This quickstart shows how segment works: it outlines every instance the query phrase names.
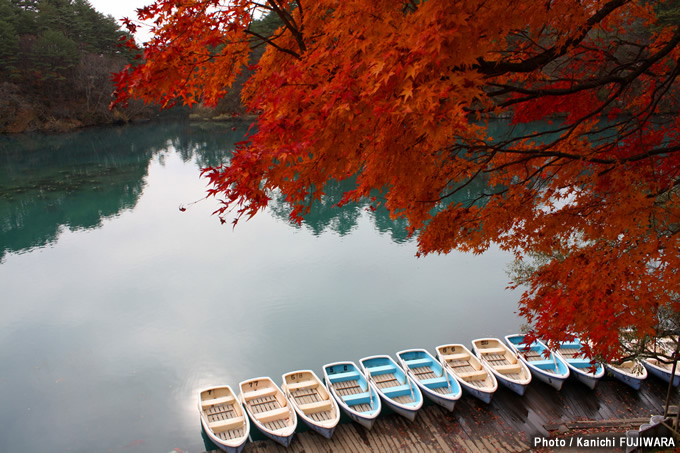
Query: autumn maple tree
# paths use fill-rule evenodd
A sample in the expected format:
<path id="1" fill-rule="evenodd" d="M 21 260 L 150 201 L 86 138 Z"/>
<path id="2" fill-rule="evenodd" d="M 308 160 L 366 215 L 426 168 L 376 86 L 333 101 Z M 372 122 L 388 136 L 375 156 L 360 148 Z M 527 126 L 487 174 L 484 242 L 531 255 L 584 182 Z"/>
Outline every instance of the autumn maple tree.
<path id="1" fill-rule="evenodd" d="M 678 313 L 680 198 L 679 85 L 680 33 L 674 1 L 608 0 L 445 1 L 305 0 L 160 0 L 138 11 L 140 20 L 152 21 L 154 37 L 146 46 L 143 62 L 116 75 L 119 102 L 131 96 L 168 105 L 177 102 L 213 105 L 227 92 L 241 70 L 253 71 L 242 93 L 243 103 L 258 117 L 253 132 L 224 165 L 204 170 L 211 184 L 208 192 L 222 200 L 219 216 L 249 217 L 266 207 L 273 193 L 280 194 L 292 208 L 291 220 L 299 222 L 323 193 L 326 182 L 356 177 L 356 188 L 345 193 L 341 204 L 367 198 L 388 209 L 394 218 L 405 218 L 422 254 L 457 250 L 481 253 L 493 243 L 522 257 L 528 253 L 549 257 L 527 279 L 519 310 L 537 335 L 556 341 L 572 333 L 592 340 L 593 352 L 606 360 L 620 356 L 619 332 L 632 327 L 638 336 L 655 334 L 662 323 L 659 312 Z M 282 25 L 272 35 L 259 34 L 252 25 L 264 14 L 275 15 Z M 502 117 L 517 129 L 510 135 L 492 136 L 490 125 Z M 486 188 L 462 203 L 457 196 L 481 180 Z M 259 46 L 267 46 L 262 58 L 252 67 L 248 55 Z"/>

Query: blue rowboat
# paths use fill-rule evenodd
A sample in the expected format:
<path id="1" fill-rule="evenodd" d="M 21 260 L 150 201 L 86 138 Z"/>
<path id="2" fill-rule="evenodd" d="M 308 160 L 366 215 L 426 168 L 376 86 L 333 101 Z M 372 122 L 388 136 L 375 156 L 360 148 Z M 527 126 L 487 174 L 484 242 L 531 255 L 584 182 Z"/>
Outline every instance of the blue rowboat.
<path id="1" fill-rule="evenodd" d="M 423 406 L 423 397 L 418 386 L 414 384 L 404 371 L 398 365 L 392 358 L 386 355 L 378 355 L 361 359 L 360 364 L 364 373 L 368 377 L 369 382 L 378 393 L 382 399 L 384 403 L 397 413 L 413 421 L 418 411 Z"/>
<path id="2" fill-rule="evenodd" d="M 353 362 L 336 362 L 328 364 L 323 367 L 324 380 L 331 394 L 343 411 L 355 422 L 370 430 L 381 410 L 380 398 L 375 390 L 370 386 L 366 377 Z"/>
<path id="3" fill-rule="evenodd" d="M 447 370 L 427 351 L 423 349 L 410 349 L 396 353 L 400 363 L 407 374 L 417 385 L 424 394 L 434 402 L 452 412 L 456 403 L 460 398 L 462 394 L 462 389 L 460 385 L 453 375 Z"/>
<path id="4" fill-rule="evenodd" d="M 480 338 L 472 341 L 473 346 L 473 350 L 482 363 L 484 363 L 494 374 L 499 383 L 507 387 L 521 396 L 525 393 L 527 387 L 531 381 L 531 374 L 527 365 L 517 358 L 515 354 L 500 340 L 496 338 Z"/>
<path id="5" fill-rule="evenodd" d="M 579 339 L 577 338 L 571 341 L 561 342 L 559 345 L 558 355 L 562 357 L 570 369 L 572 375 L 579 381 L 587 386 L 591 389 L 595 388 L 597 384 L 604 375 L 605 371 L 603 365 L 599 363 L 593 365 L 589 359 L 585 358 L 583 350 L 583 345 Z"/>
<path id="6" fill-rule="evenodd" d="M 534 377 L 539 380 L 553 387 L 557 390 L 561 389 L 564 383 L 570 374 L 569 368 L 564 360 L 556 354 L 549 350 L 545 344 L 537 340 L 527 347 L 523 344 L 525 336 L 520 334 L 514 334 L 505 337 L 506 342 L 512 351 L 516 353 L 519 359 L 526 364 Z"/>
<path id="7" fill-rule="evenodd" d="M 492 372 L 484 365 L 462 344 L 449 344 L 436 347 L 437 356 L 441 364 L 453 374 L 462 386 L 464 390 L 486 403 L 490 403 L 496 390 L 498 389 L 498 383 Z"/>

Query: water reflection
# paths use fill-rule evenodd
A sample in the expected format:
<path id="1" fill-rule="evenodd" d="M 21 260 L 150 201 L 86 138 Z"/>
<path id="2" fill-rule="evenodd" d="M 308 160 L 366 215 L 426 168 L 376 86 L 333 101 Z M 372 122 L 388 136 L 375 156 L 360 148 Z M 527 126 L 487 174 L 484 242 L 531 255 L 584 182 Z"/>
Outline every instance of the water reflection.
<path id="1" fill-rule="evenodd" d="M 118 216 L 121 212 L 134 208 L 143 191 L 151 159 L 171 148 L 175 149 L 185 162 L 194 161 L 200 167 L 215 165 L 228 159 L 232 152 L 234 143 L 242 138 L 246 130 L 245 125 L 237 128 L 215 125 L 200 127 L 178 123 L 171 123 L 104 129 L 90 129 L 63 135 L 25 135 L 0 138 L 0 261 L 9 253 L 17 253 L 53 243 L 64 229 L 74 230 L 100 228 L 103 219 Z"/>

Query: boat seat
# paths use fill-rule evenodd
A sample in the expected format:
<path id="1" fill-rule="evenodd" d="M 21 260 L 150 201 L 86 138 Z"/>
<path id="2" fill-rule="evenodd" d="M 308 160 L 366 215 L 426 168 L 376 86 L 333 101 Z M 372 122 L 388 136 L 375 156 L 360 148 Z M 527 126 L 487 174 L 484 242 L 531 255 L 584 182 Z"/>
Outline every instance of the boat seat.
<path id="1" fill-rule="evenodd" d="M 411 392 L 411 388 L 409 385 L 405 384 L 401 385 L 382 389 L 383 393 L 388 397 L 392 397 L 399 396 L 406 393 L 410 393 Z"/>
<path id="2" fill-rule="evenodd" d="M 456 354 L 445 354 L 441 355 L 442 358 L 447 361 L 452 360 L 466 360 L 470 357 L 468 353 L 458 353 Z"/>
<path id="3" fill-rule="evenodd" d="M 215 432 L 222 432 L 240 428 L 242 427 L 244 422 L 243 417 L 240 416 L 236 417 L 230 418 L 223 420 L 214 421 L 208 423 L 209 428 Z"/>
<path id="4" fill-rule="evenodd" d="M 392 365 L 382 365 L 384 366 L 366 367 L 366 368 L 371 374 L 372 375 L 390 373 L 394 373 L 396 370 L 394 366 Z"/>
<path id="5" fill-rule="evenodd" d="M 317 385 L 317 382 L 313 380 L 307 380 L 303 381 L 287 384 L 288 389 L 292 391 L 293 390 L 304 388 L 308 388 L 313 387 Z"/>
<path id="6" fill-rule="evenodd" d="M 475 371 L 458 373 L 458 377 L 459 376 L 463 379 L 469 379 L 473 380 L 485 378 L 487 376 L 487 372 L 483 370 L 478 370 L 480 371 Z"/>
<path id="7" fill-rule="evenodd" d="M 204 408 L 215 405 L 232 404 L 234 404 L 235 400 L 234 396 L 228 396 L 221 397 L 215 398 L 202 400 L 201 404 L 203 409 Z"/>
<path id="8" fill-rule="evenodd" d="M 570 359 L 566 361 L 572 365 L 579 368 L 590 367 L 592 366 L 590 360 L 584 359 Z"/>
<path id="9" fill-rule="evenodd" d="M 443 377 L 438 377 L 434 378 L 421 380 L 420 383 L 424 385 L 429 388 L 436 388 L 445 386 L 449 386 L 448 385 L 446 377 L 442 376 Z"/>
<path id="10" fill-rule="evenodd" d="M 332 409 L 332 405 L 331 401 L 327 400 L 323 400 L 321 401 L 304 404 L 299 405 L 300 410 L 308 414 L 326 411 L 330 411 Z"/>
<path id="11" fill-rule="evenodd" d="M 507 374 L 519 373 L 522 371 L 522 367 L 518 364 L 509 364 L 511 365 L 505 365 L 495 366 L 494 369 L 500 373 Z"/>
<path id="12" fill-rule="evenodd" d="M 359 404 L 362 403 L 366 403 L 370 401 L 370 396 L 369 392 L 360 393 L 343 396 L 341 397 L 344 402 L 349 405 Z"/>
<path id="13" fill-rule="evenodd" d="M 427 358 L 421 358 L 423 359 L 419 359 L 407 360 L 405 361 L 408 366 L 412 368 L 415 368 L 423 366 L 427 366 L 431 365 L 431 359 Z"/>
<path id="14" fill-rule="evenodd" d="M 257 414 L 255 414 L 255 418 L 262 423 L 267 423 L 272 421 L 286 418 L 290 415 L 288 407 L 279 408 Z"/>
<path id="15" fill-rule="evenodd" d="M 535 366 L 539 367 L 547 365 L 555 366 L 555 361 L 551 359 L 547 359 L 549 360 L 544 360 L 534 361 L 528 362 Z M 558 362 L 557 362 L 558 364 L 560 363 Z"/>
<path id="16" fill-rule="evenodd" d="M 360 378 L 360 374 L 356 371 L 349 371 L 347 372 L 328 374 L 329 379 L 333 382 L 338 382 L 350 380 L 356 380 Z"/>
<path id="17" fill-rule="evenodd" d="M 265 388 L 260 390 L 250 391 L 243 391 L 243 395 L 246 400 L 249 400 L 266 396 L 271 396 L 276 393 L 276 389 L 272 387 L 268 387 L 270 388 Z"/>
<path id="18" fill-rule="evenodd" d="M 497 347 L 499 348 L 491 348 L 479 349 L 480 353 L 485 354 L 501 354 L 507 352 L 507 350 L 503 348 Z"/>

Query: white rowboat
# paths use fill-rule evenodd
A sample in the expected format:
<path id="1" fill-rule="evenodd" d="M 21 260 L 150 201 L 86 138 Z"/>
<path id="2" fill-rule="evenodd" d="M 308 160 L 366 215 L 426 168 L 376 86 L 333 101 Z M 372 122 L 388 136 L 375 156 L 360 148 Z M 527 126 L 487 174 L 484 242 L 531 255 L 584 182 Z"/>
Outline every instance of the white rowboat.
<path id="1" fill-rule="evenodd" d="M 498 387 L 498 383 L 492 372 L 487 369 L 463 344 L 449 344 L 436 347 L 438 360 L 454 375 L 463 388 L 465 390 L 486 403 L 490 403 L 493 396 Z"/>
<path id="2" fill-rule="evenodd" d="M 260 377 L 244 381 L 239 384 L 241 401 L 254 424 L 263 434 L 285 447 L 290 445 L 297 426 L 297 418 L 296 413 L 278 386 L 268 377 Z"/>
<path id="3" fill-rule="evenodd" d="M 248 440 L 250 429 L 249 419 L 245 413 L 242 406 L 230 386 L 226 385 L 206 389 L 199 391 L 198 406 L 202 425 L 206 434 L 214 444 L 222 450 L 231 453 L 240 453 L 243 449 Z"/>
<path id="4" fill-rule="evenodd" d="M 299 370 L 282 375 L 283 382 L 281 388 L 294 408 L 301 420 L 313 430 L 325 437 L 330 439 L 340 420 L 340 412 L 337 403 L 313 371 L 309 370 Z"/>
<path id="5" fill-rule="evenodd" d="M 472 341 L 473 351 L 477 356 L 494 374 L 498 382 L 520 395 L 524 394 L 528 385 L 531 381 L 531 374 L 527 365 L 518 359 L 516 355 L 500 340 L 495 338 L 480 338 Z"/>

